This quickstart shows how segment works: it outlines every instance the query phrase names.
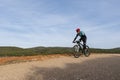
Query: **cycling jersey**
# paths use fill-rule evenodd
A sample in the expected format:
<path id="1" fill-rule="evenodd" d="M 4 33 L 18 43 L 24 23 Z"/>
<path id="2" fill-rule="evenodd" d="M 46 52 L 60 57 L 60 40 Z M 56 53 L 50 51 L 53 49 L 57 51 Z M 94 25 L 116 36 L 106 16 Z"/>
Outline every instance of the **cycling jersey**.
<path id="1" fill-rule="evenodd" d="M 77 38 L 79 35 L 80 39 L 79 38 L 80 42 L 82 39 L 83 43 L 84 49 L 86 48 L 86 44 L 87 38 L 84 32 L 83 31 L 79 31 L 81 32 L 77 33 L 73 41 L 74 42 Z"/>
<path id="2" fill-rule="evenodd" d="M 81 30 L 79 34 L 78 32 L 76 36 L 81 36 L 79 37 L 85 36 L 85 33 L 82 31 Z"/>
<path id="3" fill-rule="evenodd" d="M 85 36 L 86 36 L 84 32 L 82 31 L 80 31 L 80 32 L 76 34 L 76 36 L 73 41 L 75 41 L 78 36 L 82 37 L 81 38 Z"/>

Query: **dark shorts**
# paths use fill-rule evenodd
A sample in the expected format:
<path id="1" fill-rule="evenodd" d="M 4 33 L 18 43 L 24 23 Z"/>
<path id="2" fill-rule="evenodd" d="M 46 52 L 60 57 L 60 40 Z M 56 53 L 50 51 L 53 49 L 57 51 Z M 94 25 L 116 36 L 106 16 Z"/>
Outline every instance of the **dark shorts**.
<path id="1" fill-rule="evenodd" d="M 82 40 L 84 45 L 85 43 L 86 45 L 87 39 L 86 35 L 82 36 L 80 39 L 81 42 Z"/>

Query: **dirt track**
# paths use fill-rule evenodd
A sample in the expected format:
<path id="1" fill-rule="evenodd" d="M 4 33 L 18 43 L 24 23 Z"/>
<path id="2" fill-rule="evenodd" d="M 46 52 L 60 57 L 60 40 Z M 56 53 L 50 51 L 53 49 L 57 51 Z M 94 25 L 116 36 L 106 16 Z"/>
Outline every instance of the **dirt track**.
<path id="1" fill-rule="evenodd" d="M 36 61 L 20 63 L 4 65 L 0 66 L 0 80 L 120 80 L 120 54 L 93 54 L 89 57 L 85 57 L 75 58 L 71 56 L 62 56 L 41 61 Z"/>

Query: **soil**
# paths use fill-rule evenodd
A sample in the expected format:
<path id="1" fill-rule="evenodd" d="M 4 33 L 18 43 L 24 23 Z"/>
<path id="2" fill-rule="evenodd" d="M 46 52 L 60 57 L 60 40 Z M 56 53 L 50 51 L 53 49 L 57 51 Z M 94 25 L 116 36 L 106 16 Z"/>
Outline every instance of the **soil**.
<path id="1" fill-rule="evenodd" d="M 58 55 L 36 56 L 18 57 L 6 57 L 0 58 L 0 64 L 3 64 L 1 65 L 0 66 L 0 80 L 120 80 L 120 54 L 92 54 L 88 57 L 80 56 L 79 58 L 75 58 L 72 56 L 62 55 L 56 54 Z"/>

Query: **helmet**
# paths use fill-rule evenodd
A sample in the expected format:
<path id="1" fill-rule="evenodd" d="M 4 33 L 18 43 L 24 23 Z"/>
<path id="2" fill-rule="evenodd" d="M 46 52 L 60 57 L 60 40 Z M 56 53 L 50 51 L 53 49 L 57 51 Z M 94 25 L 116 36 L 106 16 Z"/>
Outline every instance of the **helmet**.
<path id="1" fill-rule="evenodd" d="M 80 28 L 78 28 L 77 27 L 76 32 L 79 32 L 80 30 Z"/>

